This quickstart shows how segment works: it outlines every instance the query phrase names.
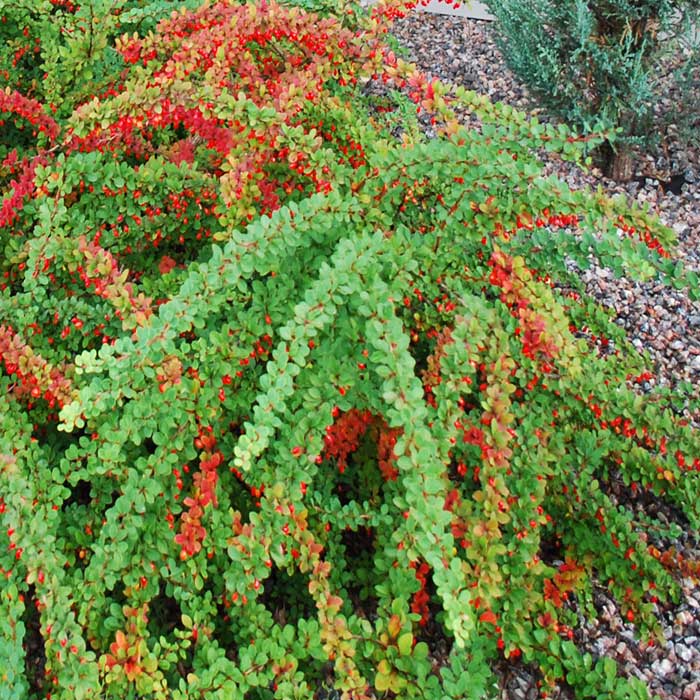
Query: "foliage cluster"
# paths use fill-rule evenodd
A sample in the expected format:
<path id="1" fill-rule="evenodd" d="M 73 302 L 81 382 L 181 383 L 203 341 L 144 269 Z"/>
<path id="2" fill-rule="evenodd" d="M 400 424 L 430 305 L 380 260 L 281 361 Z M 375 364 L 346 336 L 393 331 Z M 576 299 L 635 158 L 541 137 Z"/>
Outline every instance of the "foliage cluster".
<path id="1" fill-rule="evenodd" d="M 143 3 L 3 3 L 4 30 L 19 41 L 43 26 L 39 51 L 12 64 L 20 44 L 4 43 L 7 87 L 2 94 L 0 271 L 0 698 L 312 698 L 334 687 L 345 698 L 495 698 L 498 660 L 524 661 L 540 671 L 543 695 L 557 682 L 568 683 L 580 697 L 643 698 L 643 686 L 618 676 L 613 662 L 581 653 L 574 641 L 580 615 L 595 616 L 594 585 L 607 586 L 643 638 L 659 638 L 655 609 L 678 596 L 667 553 L 645 542 L 661 525 L 610 499 L 611 482 L 623 482 L 630 498 L 664 498 L 691 529 L 700 525 L 700 442 L 696 431 L 673 415 L 664 396 L 639 396 L 633 389 L 646 367 L 608 316 L 587 298 L 567 265 L 597 259 L 619 272 L 698 288 L 669 256 L 674 237 L 647 213 L 593 192 L 574 192 L 542 171 L 537 149 L 579 159 L 584 140 L 563 127 L 546 126 L 461 88 L 449 89 L 396 58 L 383 42 L 387 29 L 408 4 L 385 0 L 366 13 L 352 7 L 323 17 L 266 0 L 250 5 L 224 0 L 175 13 L 152 25 Z M 455 105 L 479 118 L 480 128 L 463 129 L 453 114 Z M 424 138 L 418 117 L 431 120 L 438 137 Z M 30 670 L 43 659 L 43 676 Z"/>
<path id="2" fill-rule="evenodd" d="M 628 179 L 632 174 L 631 147 L 635 144 L 648 144 L 658 132 L 661 116 L 654 113 L 660 98 L 674 83 L 685 96 L 670 116 L 686 124 L 696 121 L 692 79 L 700 68 L 700 51 L 697 21 L 700 16 L 700 2 L 695 0 L 488 0 L 487 5 L 497 19 L 496 27 L 503 53 L 510 67 L 534 93 L 540 103 L 568 123 L 585 131 L 618 129 L 617 137 L 600 151 L 609 173 L 617 179 Z"/>

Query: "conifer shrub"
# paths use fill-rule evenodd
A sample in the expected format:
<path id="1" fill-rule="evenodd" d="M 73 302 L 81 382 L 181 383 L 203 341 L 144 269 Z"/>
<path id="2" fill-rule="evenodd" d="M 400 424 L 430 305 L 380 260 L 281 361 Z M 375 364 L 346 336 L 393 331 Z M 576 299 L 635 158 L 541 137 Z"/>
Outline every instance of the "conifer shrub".
<path id="1" fill-rule="evenodd" d="M 697 20 L 700 15 L 700 2 L 694 0 L 493 0 L 486 3 L 496 19 L 495 26 L 500 48 L 510 68 L 529 87 L 540 104 L 568 123 L 584 131 L 617 130 L 598 150 L 597 155 L 608 174 L 617 179 L 629 179 L 633 174 L 633 145 L 649 146 L 662 124 L 654 108 L 672 83 L 689 97 L 692 89 L 686 77 L 700 66 Z M 672 116 L 684 123 L 693 118 L 692 101 L 683 98 Z"/>
<path id="2" fill-rule="evenodd" d="M 672 261 L 673 234 L 646 212 L 594 192 L 575 192 L 543 172 L 535 154 L 542 147 L 564 158 L 580 159 L 583 139 L 564 127 L 545 126 L 471 92 L 430 81 L 387 49 L 383 35 L 406 4 L 383 1 L 370 11 L 321 16 L 266 0 L 252 5 L 221 1 L 174 13 L 147 33 L 122 35 L 112 45 L 124 67 L 102 93 L 81 101 L 72 84 L 64 84 L 75 109 L 54 112 L 39 100 L 57 85 L 40 86 L 29 63 L 0 92 L 3 128 L 0 295 L 0 698 L 321 698 L 333 690 L 344 698 L 489 698 L 497 696 L 498 662 L 529 663 L 541 676 L 543 694 L 561 681 L 581 697 L 644 698 L 641 682 L 618 676 L 614 662 L 584 654 L 573 638 L 582 616 L 595 616 L 594 586 L 607 586 L 641 639 L 661 639 L 655 611 L 680 593 L 658 533 L 678 534 L 610 497 L 611 485 L 622 484 L 629 500 L 656 497 L 673 505 L 684 528 L 696 531 L 700 520 L 698 432 L 669 409 L 671 398 L 636 391 L 647 367 L 609 316 L 586 297 L 567 265 L 598 260 L 619 272 L 697 290 L 697 279 Z M 456 106 L 479 117 L 481 128 L 463 129 L 453 114 Z M 437 138 L 423 137 L 417 116 L 432 120 Z M 368 81 L 394 89 L 367 97 Z M 417 112 L 409 122 L 401 92 Z"/>

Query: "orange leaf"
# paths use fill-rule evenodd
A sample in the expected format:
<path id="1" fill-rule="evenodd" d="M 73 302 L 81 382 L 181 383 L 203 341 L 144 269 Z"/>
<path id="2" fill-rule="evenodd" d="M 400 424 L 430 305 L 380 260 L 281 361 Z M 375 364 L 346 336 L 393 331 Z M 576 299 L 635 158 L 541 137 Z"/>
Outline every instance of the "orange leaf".
<path id="1" fill-rule="evenodd" d="M 117 630 L 115 637 L 115 643 L 118 649 L 124 649 L 124 650 L 128 649 L 128 642 L 124 633 L 122 630 Z"/>
<path id="2" fill-rule="evenodd" d="M 489 623 L 495 625 L 497 621 L 497 616 L 491 610 L 487 610 L 480 615 L 479 620 L 483 622 Z"/>

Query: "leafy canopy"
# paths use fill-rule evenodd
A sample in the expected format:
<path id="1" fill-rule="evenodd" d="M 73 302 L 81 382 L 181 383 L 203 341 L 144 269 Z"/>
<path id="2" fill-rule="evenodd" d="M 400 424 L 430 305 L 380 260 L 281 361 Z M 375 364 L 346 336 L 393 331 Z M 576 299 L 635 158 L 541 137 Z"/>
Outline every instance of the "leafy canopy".
<path id="1" fill-rule="evenodd" d="M 565 677 L 582 697 L 646 697 L 639 682 L 618 678 L 613 662 L 584 655 L 571 640 L 580 614 L 594 615 L 593 586 L 606 585 L 644 637 L 659 637 L 654 606 L 679 594 L 662 552 L 644 544 L 660 525 L 611 500 L 610 484 L 624 482 L 629 501 L 652 495 L 672 503 L 692 530 L 700 523 L 698 433 L 673 415 L 664 396 L 640 396 L 634 389 L 646 366 L 608 316 L 586 297 L 568 265 L 596 259 L 620 272 L 697 289 L 697 280 L 672 262 L 673 235 L 645 212 L 594 192 L 575 192 L 542 171 L 537 150 L 579 159 L 584 140 L 563 127 L 554 129 L 473 93 L 431 81 L 395 56 L 385 43 L 386 30 L 405 5 L 386 1 L 365 12 L 349 4 L 336 14 L 317 15 L 287 4 L 221 2 L 168 14 L 170 3 L 2 3 L 5 32 L 41 40 L 32 60 L 4 53 L 7 87 L 2 94 L 0 246 L 0 389 L 6 398 L 0 417 L 0 658 L 4 659 L 0 697 L 309 698 L 332 685 L 346 697 L 496 697 L 498 659 L 520 657 L 539 668 L 546 687 Z M 461 127 L 454 110 L 473 116 L 475 126 Z M 43 673 L 34 672 L 32 654 L 45 658 Z"/>

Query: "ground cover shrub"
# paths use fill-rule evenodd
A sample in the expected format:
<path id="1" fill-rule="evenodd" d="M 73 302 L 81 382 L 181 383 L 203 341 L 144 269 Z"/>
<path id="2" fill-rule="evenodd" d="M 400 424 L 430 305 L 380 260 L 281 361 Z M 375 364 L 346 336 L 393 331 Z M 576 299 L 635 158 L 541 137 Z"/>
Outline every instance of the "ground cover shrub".
<path id="1" fill-rule="evenodd" d="M 700 65 L 697 28 L 694 24 L 700 15 L 700 3 L 696 0 L 526 0 L 497 0 L 486 4 L 497 19 L 495 26 L 501 50 L 510 68 L 530 89 L 540 104 L 570 124 L 587 131 L 616 130 L 616 134 L 598 148 L 597 155 L 607 173 L 616 179 L 629 179 L 633 174 L 633 145 L 648 146 L 659 133 L 661 124 L 654 110 L 669 83 L 685 89 L 684 94 L 690 96 L 693 90 L 687 79 Z M 695 118 L 692 101 L 683 99 L 670 117 L 684 123 Z"/>
<path id="2" fill-rule="evenodd" d="M 344 697 L 495 698 L 498 660 L 531 662 L 541 672 L 543 693 L 556 682 L 567 682 L 579 697 L 645 698 L 638 682 L 618 677 L 613 662 L 584 655 L 573 642 L 578 612 L 594 616 L 593 585 L 607 586 L 644 640 L 660 637 L 654 609 L 679 595 L 664 552 L 644 542 L 660 525 L 610 501 L 607 490 L 615 479 L 634 497 L 653 494 L 672 503 L 687 528 L 698 529 L 700 464 L 697 431 L 673 414 L 668 397 L 635 393 L 646 366 L 608 316 L 585 297 L 566 262 L 588 265 L 591 255 L 619 272 L 698 288 L 671 257 L 673 235 L 646 212 L 594 192 L 574 192 L 542 171 L 535 154 L 540 148 L 579 159 L 585 137 L 538 123 L 470 92 L 428 80 L 385 47 L 382 37 L 403 3 L 382 2 L 368 13 L 320 16 L 274 3 L 216 2 L 163 19 L 152 32 L 121 37 L 113 45 L 124 66 L 108 89 L 65 114 L 43 105 L 31 64 L 23 67 L 32 84 L 13 79 L 2 94 L 2 208 L 0 212 L 0 525 L 0 698 L 312 698 L 334 689 Z M 481 129 L 460 128 L 451 110 L 456 104 L 480 117 Z M 432 120 L 438 138 L 422 137 L 418 116 Z M 370 81 L 395 90 L 367 96 Z M 402 90 L 418 111 L 410 120 Z"/>
<path id="3" fill-rule="evenodd" d="M 169 16 L 173 10 L 198 8 L 200 3 L 195 0 L 93 0 L 82 3 L 69 0 L 0 0 L 0 37 L 5 44 L 0 60 L 0 72 L 4 85 L 20 89 L 25 96 L 39 99 L 61 116 L 68 116 L 78 102 L 119 87 L 119 76 L 126 64 L 114 45 L 114 40 L 123 34 L 137 32 L 145 35 L 154 29 L 158 21 Z"/>

